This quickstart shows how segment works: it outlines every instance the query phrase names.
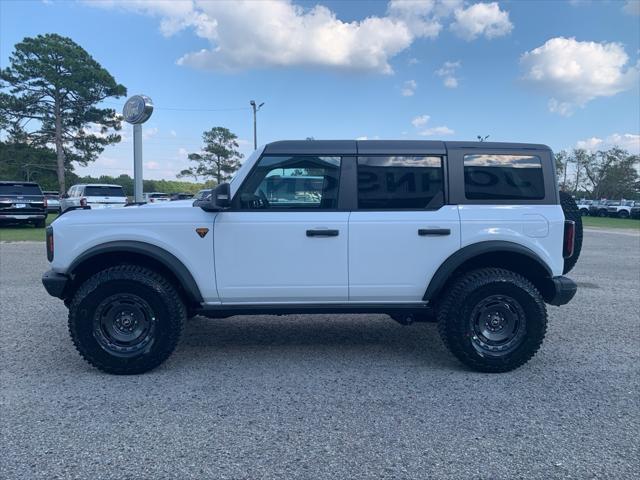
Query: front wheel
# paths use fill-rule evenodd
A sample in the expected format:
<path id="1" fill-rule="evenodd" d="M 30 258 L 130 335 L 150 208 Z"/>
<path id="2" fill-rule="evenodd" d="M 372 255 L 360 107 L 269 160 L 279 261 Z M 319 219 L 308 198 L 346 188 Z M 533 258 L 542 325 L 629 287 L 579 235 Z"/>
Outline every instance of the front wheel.
<path id="1" fill-rule="evenodd" d="M 118 265 L 95 274 L 83 283 L 74 296 L 69 308 L 69 329 L 73 342 L 80 354 L 88 363 L 105 372 L 115 374 L 136 374 L 148 371 L 158 366 L 168 358 L 177 345 L 186 316 L 186 309 L 176 289 L 164 277 L 149 269 L 134 265 Z"/>
<path id="2" fill-rule="evenodd" d="M 533 357 L 541 345 L 546 332 L 547 316 L 545 305 L 540 293 L 529 281 L 520 275 L 507 270 L 496 268 L 486 268 L 470 272 L 457 279 L 446 295 L 438 311 L 438 326 L 441 337 L 451 353 L 467 366 L 474 370 L 484 372 L 506 372 L 520 367 Z"/>
<path id="3" fill-rule="evenodd" d="M 618 217 L 621 218 L 625 219 L 629 218 L 630 215 L 628 211 L 624 210 L 620 210 L 622 211 L 618 212 Z"/>

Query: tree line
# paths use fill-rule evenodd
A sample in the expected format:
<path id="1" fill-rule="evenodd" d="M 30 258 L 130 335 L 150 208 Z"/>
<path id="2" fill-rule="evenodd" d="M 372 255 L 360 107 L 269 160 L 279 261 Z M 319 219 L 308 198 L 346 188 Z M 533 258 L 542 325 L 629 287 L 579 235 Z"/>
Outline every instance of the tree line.
<path id="1" fill-rule="evenodd" d="M 610 199 L 640 199 L 640 176 L 637 171 L 640 164 L 640 157 L 618 147 L 613 147 L 605 150 L 591 151 L 583 149 L 564 150 L 556 154 L 556 165 L 561 189 L 571 193 L 577 197 L 587 197 L 593 199 L 605 198 Z"/>
<path id="2" fill-rule="evenodd" d="M 71 39 L 57 34 L 47 34 L 26 38 L 15 45 L 7 67 L 0 70 L 0 179 L 36 180 L 49 189 L 65 192 L 68 186 L 79 181 L 74 172 L 74 166 L 85 166 L 96 160 L 106 147 L 121 142 L 122 116 L 112 108 L 104 107 L 104 100 L 121 98 L 127 95 L 127 88 L 120 83 L 85 50 Z M 227 180 L 240 165 L 241 155 L 238 151 L 237 135 L 223 127 L 215 127 L 203 133 L 203 148 L 201 152 L 191 153 L 188 157 L 195 165 L 179 173 L 178 177 L 203 181 L 214 178 L 217 183 Z M 186 182 L 174 182 L 180 191 L 191 191 Z M 145 190 L 153 181 L 145 181 Z"/>

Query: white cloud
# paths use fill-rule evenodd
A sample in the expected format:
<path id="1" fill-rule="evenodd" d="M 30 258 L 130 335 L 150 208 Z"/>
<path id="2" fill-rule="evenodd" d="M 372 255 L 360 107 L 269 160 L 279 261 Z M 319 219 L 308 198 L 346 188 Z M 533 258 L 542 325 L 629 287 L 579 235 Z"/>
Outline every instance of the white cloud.
<path id="1" fill-rule="evenodd" d="M 413 96 L 417 87 L 417 82 L 414 80 L 409 80 L 404 82 L 403 87 L 401 90 L 401 95 L 404 96 Z"/>
<path id="2" fill-rule="evenodd" d="M 430 117 L 429 115 L 423 115 L 416 117 L 411 121 L 412 125 L 416 128 L 419 128 L 425 125 L 429 121 Z"/>
<path id="3" fill-rule="evenodd" d="M 605 138 L 593 137 L 576 142 L 576 147 L 590 151 L 603 150 L 616 146 L 624 149 L 628 151 L 632 154 L 640 154 L 640 135 L 628 133 L 622 134 L 614 133 Z"/>
<path id="4" fill-rule="evenodd" d="M 460 68 L 461 64 L 459 61 L 454 62 L 446 61 L 442 67 L 435 72 L 438 76 L 442 78 L 444 86 L 448 88 L 456 88 L 458 85 L 458 80 L 455 75 L 456 74 L 456 70 Z"/>
<path id="5" fill-rule="evenodd" d="M 368 140 L 368 136 L 358 136 L 360 137 L 356 137 L 357 142 L 358 141 L 361 141 Z"/>
<path id="6" fill-rule="evenodd" d="M 408 65 L 415 65 L 420 63 L 420 62 L 417 58 L 413 57 L 407 61 Z"/>
<path id="7" fill-rule="evenodd" d="M 440 126 L 428 128 L 424 128 L 430 120 L 430 116 L 425 114 L 415 117 L 411 120 L 411 124 L 417 129 L 419 130 L 417 133 L 422 136 L 433 136 L 437 135 L 442 136 L 447 135 L 451 135 L 455 133 L 453 130 L 446 126 Z"/>
<path id="8" fill-rule="evenodd" d="M 390 0 L 384 16 L 370 16 L 361 20 L 341 21 L 332 10 L 319 4 L 309 8 L 294 4 L 292 0 L 232 1 L 198 1 L 132 0 L 125 2 L 113 0 L 87 1 L 85 5 L 132 11 L 160 19 L 160 29 L 164 36 L 171 36 L 184 29 L 192 29 L 196 35 L 208 41 L 210 46 L 199 51 L 187 53 L 178 59 L 178 64 L 209 70 L 234 71 L 255 68 L 307 66 L 370 71 L 388 74 L 394 73 L 389 60 L 407 48 L 418 38 L 436 38 L 455 10 L 457 30 L 471 39 L 483 34 L 489 38 L 502 34 L 508 21 L 508 13 L 494 9 L 493 4 L 477 4 L 462 10 L 462 0 Z M 474 18 L 475 26 L 468 24 Z"/>
<path id="9" fill-rule="evenodd" d="M 488 39 L 507 35 L 512 31 L 513 25 L 510 21 L 508 12 L 501 10 L 497 2 L 491 3 L 477 3 L 472 5 L 467 8 L 457 8 L 454 13 L 455 21 L 450 27 L 452 31 L 462 38 L 470 41 L 484 35 Z"/>
<path id="10" fill-rule="evenodd" d="M 142 136 L 143 140 L 147 140 L 157 135 L 158 131 L 158 127 L 146 127 L 148 128 L 143 127 L 142 132 Z"/>
<path id="11" fill-rule="evenodd" d="M 169 132 L 172 137 L 177 137 L 177 132 L 174 130 L 170 130 L 170 132 Z"/>
<path id="12" fill-rule="evenodd" d="M 628 14 L 633 15 L 640 15 L 640 0 L 626 0 L 625 4 L 623 6 L 623 11 Z"/>
<path id="13" fill-rule="evenodd" d="M 455 133 L 455 131 L 446 126 L 436 126 L 438 127 L 428 128 L 419 132 L 418 131 L 419 135 L 424 136 L 433 136 L 437 135 L 442 136 L 447 135 L 451 135 Z"/>
<path id="14" fill-rule="evenodd" d="M 524 79 L 550 95 L 549 108 L 552 112 L 567 116 L 571 115 L 576 107 L 583 107 L 590 101 L 598 97 L 608 97 L 629 89 L 637 85 L 640 69 L 638 65 L 628 65 L 629 58 L 621 44 L 578 41 L 574 38 L 555 37 L 549 40 L 541 46 L 523 54 L 520 61 L 525 70 Z"/>

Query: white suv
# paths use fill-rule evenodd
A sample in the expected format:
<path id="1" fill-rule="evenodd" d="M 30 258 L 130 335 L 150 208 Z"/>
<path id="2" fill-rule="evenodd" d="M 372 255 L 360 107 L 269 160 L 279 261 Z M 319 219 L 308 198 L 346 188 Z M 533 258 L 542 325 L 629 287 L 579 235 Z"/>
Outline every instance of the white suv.
<path id="1" fill-rule="evenodd" d="M 115 211 L 74 211 L 57 219 L 47 231 L 47 252 L 52 269 L 44 274 L 43 283 L 50 294 L 64 300 L 69 309 L 69 327 L 74 344 L 85 359 L 101 370 L 119 374 L 142 373 L 162 363 L 175 348 L 185 320 L 192 316 L 223 317 L 252 314 L 325 313 L 386 313 L 403 325 L 422 320 L 438 320 L 441 337 L 452 353 L 470 368 L 490 372 L 509 371 L 527 362 L 541 346 L 547 325 L 546 303 L 560 306 L 572 300 L 577 284 L 563 276 L 577 262 L 582 236 L 580 215 L 572 198 L 558 192 L 552 152 L 544 145 L 423 141 L 285 141 L 268 144 L 251 155 L 229 184 L 220 184 L 209 199 L 170 208 L 132 207 Z"/>
<path id="2" fill-rule="evenodd" d="M 118 185 L 102 184 L 81 184 L 70 187 L 68 193 L 60 197 L 60 209 L 62 214 L 71 208 L 88 207 L 92 209 L 112 208 L 123 207 L 127 204 L 127 198 L 122 186 Z"/>

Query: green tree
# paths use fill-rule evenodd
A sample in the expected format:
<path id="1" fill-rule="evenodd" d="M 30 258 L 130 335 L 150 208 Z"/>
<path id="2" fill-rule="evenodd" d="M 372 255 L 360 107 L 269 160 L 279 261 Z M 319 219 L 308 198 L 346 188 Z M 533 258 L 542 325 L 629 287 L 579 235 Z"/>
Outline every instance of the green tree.
<path id="1" fill-rule="evenodd" d="M 121 136 L 114 132 L 121 129 L 121 119 L 112 108 L 98 108 L 99 103 L 108 98 L 126 96 L 126 88 L 116 82 L 112 75 L 71 39 L 55 34 L 46 34 L 24 40 L 16 45 L 9 59 L 9 67 L 0 70 L 0 117 L 5 129 L 11 126 L 11 135 L 35 146 L 47 146 L 56 150 L 56 168 L 60 192 L 65 191 L 65 171 L 72 167 L 72 162 L 84 165 L 96 159 L 106 146 L 121 141 Z"/>
<path id="2" fill-rule="evenodd" d="M 576 159 L 578 164 L 584 172 L 586 178 L 585 183 L 593 198 L 611 198 L 611 199 L 636 197 L 639 193 L 639 177 L 637 169 L 640 162 L 638 155 L 631 155 L 625 150 L 617 147 L 595 152 L 587 152 L 580 150 L 574 150 L 573 155 Z"/>
<path id="3" fill-rule="evenodd" d="M 240 166 L 240 160 L 242 156 L 238 150 L 237 136 L 228 129 L 223 127 L 215 127 L 210 130 L 203 133 L 203 139 L 204 145 L 201 153 L 192 153 L 188 155 L 190 161 L 196 162 L 196 165 L 180 172 L 177 177 L 192 177 L 197 181 L 198 178 L 214 178 L 218 184 L 228 180 L 232 175 Z"/>

